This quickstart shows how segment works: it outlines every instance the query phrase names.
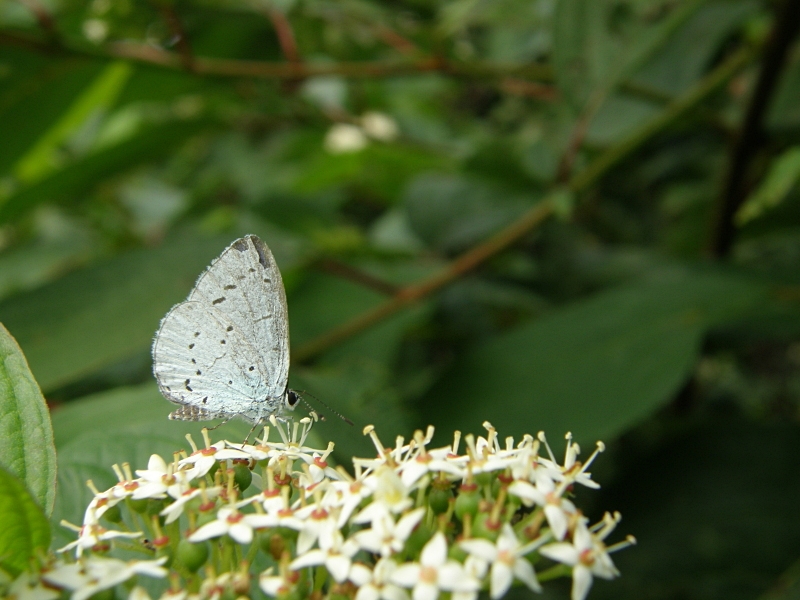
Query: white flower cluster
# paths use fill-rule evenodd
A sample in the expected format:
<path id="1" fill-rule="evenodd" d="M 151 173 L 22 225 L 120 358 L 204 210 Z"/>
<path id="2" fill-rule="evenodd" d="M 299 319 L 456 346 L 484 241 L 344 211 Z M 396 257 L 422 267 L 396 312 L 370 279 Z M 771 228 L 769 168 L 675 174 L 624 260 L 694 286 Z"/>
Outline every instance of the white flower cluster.
<path id="1" fill-rule="evenodd" d="M 375 111 L 370 111 L 361 116 L 356 123 L 334 123 L 325 135 L 324 146 L 327 151 L 333 154 L 342 154 L 358 152 L 367 146 L 370 138 L 381 142 L 390 142 L 396 139 L 400 133 L 396 122 L 389 116 L 383 113 Z"/>
<path id="2" fill-rule="evenodd" d="M 323 451 L 304 446 L 314 420 L 305 417 L 290 428 L 272 417 L 282 441 L 269 443 L 270 427 L 256 444 L 211 443 L 204 429 L 205 447 L 188 454 L 178 454 L 170 464 L 155 454 L 134 479 L 129 466 L 114 467 L 120 482 L 102 493 L 96 490 L 75 540 L 60 551 L 74 550 L 74 562 L 61 559 L 44 566 L 39 579 L 30 577 L 12 584 L 43 600 L 58 597 L 34 595 L 42 589 L 71 590 L 73 600 L 81 600 L 140 575 L 169 578 L 170 584 L 162 598 L 216 599 L 229 591 L 238 597 L 251 595 L 255 584 L 268 595 L 287 599 L 343 595 L 355 600 L 434 600 L 445 591 L 455 600 L 476 600 L 479 590 L 486 589 L 493 600 L 504 595 L 516 580 L 538 592 L 543 581 L 572 573 L 572 600 L 585 599 L 594 577 L 610 579 L 619 575 L 608 553 L 633 543 L 632 537 L 611 549 L 603 543 L 620 518 L 609 514 L 593 527 L 568 498 L 574 484 L 598 488 L 587 469 L 603 447 L 601 443 L 585 463 L 577 461 L 579 449 L 568 434 L 564 464 L 558 463 L 543 435 L 501 442 L 494 428 L 486 422 L 487 436 L 463 436 L 456 432 L 452 445 L 429 450 L 434 428 L 416 434 L 408 442 L 399 436 L 393 447 L 384 447 L 372 427 L 365 428 L 378 452 L 374 459 L 353 459 L 354 475 L 327 463 L 333 444 Z M 131 547 L 150 553 L 154 560 L 124 561 L 107 556 L 112 547 Z M 532 566 L 544 557 L 553 564 L 537 575 Z M 138 600 L 149 598 L 138 585 L 129 593 Z M 129 508 L 124 519 L 120 507 Z M 182 534 L 180 521 L 189 528 Z"/>

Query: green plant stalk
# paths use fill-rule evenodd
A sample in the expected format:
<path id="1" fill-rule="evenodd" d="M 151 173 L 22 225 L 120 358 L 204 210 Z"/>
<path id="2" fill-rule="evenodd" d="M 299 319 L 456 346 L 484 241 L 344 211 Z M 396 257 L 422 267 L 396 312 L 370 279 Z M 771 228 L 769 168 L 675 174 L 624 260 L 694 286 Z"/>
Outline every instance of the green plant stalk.
<path id="1" fill-rule="evenodd" d="M 620 142 L 610 147 L 570 180 L 567 186 L 574 192 L 580 192 L 585 190 L 597 181 L 611 169 L 653 137 L 668 127 L 729 81 L 737 72 L 751 61 L 757 55 L 757 49 L 752 47 L 743 47 L 728 57 L 725 61 L 686 92 L 671 103 L 660 113 L 645 123 Z"/>

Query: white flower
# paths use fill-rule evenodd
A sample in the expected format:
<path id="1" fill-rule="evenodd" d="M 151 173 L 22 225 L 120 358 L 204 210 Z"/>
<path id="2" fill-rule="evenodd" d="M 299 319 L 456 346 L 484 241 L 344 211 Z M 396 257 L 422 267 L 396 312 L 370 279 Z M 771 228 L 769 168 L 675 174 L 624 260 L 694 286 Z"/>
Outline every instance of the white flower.
<path id="1" fill-rule="evenodd" d="M 349 519 L 353 512 L 361 503 L 365 499 L 372 495 L 372 489 L 364 483 L 362 479 L 357 479 L 353 481 L 334 481 L 329 484 L 322 499 L 322 505 L 327 509 L 338 509 L 339 511 L 337 526 L 341 528 Z"/>
<path id="2" fill-rule="evenodd" d="M 357 563 L 352 565 L 348 578 L 359 588 L 356 594 L 355 600 L 408 600 L 408 595 L 405 590 L 390 582 L 390 577 L 398 566 L 393 560 L 383 558 L 378 560 L 372 569 L 361 563 Z"/>
<path id="3" fill-rule="evenodd" d="M 490 595 L 493 600 L 502 597 L 509 589 L 515 577 L 524 583 L 533 591 L 540 592 L 541 587 L 536 578 L 534 569 L 530 562 L 523 558 L 520 551 L 522 547 L 517 538 L 510 524 L 505 523 L 495 545 L 484 539 L 471 539 L 460 542 L 460 546 L 473 555 L 491 564 L 491 572 Z"/>
<path id="4" fill-rule="evenodd" d="M 563 482 L 556 486 L 548 474 L 544 470 L 540 470 L 535 474 L 536 480 L 535 486 L 524 480 L 516 480 L 508 487 L 508 492 L 519 497 L 527 504 L 535 503 L 543 508 L 554 537 L 558 540 L 563 540 L 567 532 L 570 515 L 575 515 L 577 511 L 575 505 L 569 500 L 560 496 L 566 491 L 567 483 Z"/>
<path id="5" fill-rule="evenodd" d="M 270 567 L 260 575 L 259 581 L 259 585 L 264 593 L 274 597 L 289 592 L 299 579 L 299 573 L 287 570 L 278 576 L 272 575 L 273 568 Z"/>
<path id="6" fill-rule="evenodd" d="M 480 584 L 468 575 L 461 564 L 456 561 L 447 558 L 447 543 L 443 533 L 437 532 L 423 548 L 419 563 L 407 563 L 399 566 L 391 576 L 391 582 L 406 588 L 413 588 L 412 595 L 413 600 L 436 600 L 441 590 L 456 592 L 478 592 Z"/>
<path id="7" fill-rule="evenodd" d="M 82 28 L 85 37 L 90 41 L 96 43 L 100 43 L 105 40 L 109 32 L 109 28 L 107 22 L 103 20 L 94 18 L 83 21 Z"/>
<path id="8" fill-rule="evenodd" d="M 594 575 L 606 579 L 612 579 L 619 574 L 610 557 L 600 535 L 593 535 L 589 530 L 586 524 L 588 519 L 583 517 L 578 520 L 574 531 L 572 543 L 557 543 L 544 546 L 539 550 L 540 554 L 553 560 L 573 567 L 573 582 L 571 600 L 584 600 L 592 584 Z M 608 531 L 604 529 L 603 533 L 607 536 Z"/>
<path id="9" fill-rule="evenodd" d="M 337 524 L 338 518 L 334 511 L 329 511 L 318 505 L 310 505 L 295 511 L 296 516 L 302 521 L 303 525 L 297 540 L 297 554 L 301 555 L 308 551 L 316 542 L 321 547 L 330 547 L 332 543 L 332 537 L 338 530 Z"/>
<path id="10" fill-rule="evenodd" d="M 393 517 L 389 514 L 383 514 L 374 519 L 370 529 L 362 530 L 354 534 L 354 538 L 362 549 L 387 557 L 400 552 L 403 548 L 407 539 L 425 514 L 426 508 L 420 507 L 404 515 L 399 521 L 395 522 Z M 357 519 L 353 521 L 358 523 Z"/>
<path id="11" fill-rule="evenodd" d="M 422 446 L 421 451 L 401 465 L 402 473 L 401 478 L 404 485 L 410 487 L 428 472 L 444 472 L 457 479 L 461 479 L 467 476 L 466 458 L 452 456 L 450 447 L 440 448 L 428 451 Z"/>
<path id="12" fill-rule="evenodd" d="M 362 523 L 374 520 L 385 514 L 400 514 L 413 504 L 413 500 L 409 496 L 409 489 L 402 481 L 393 468 L 385 464 L 377 467 L 376 471 L 364 480 L 365 484 L 372 490 L 374 501 L 362 510 L 356 517 L 356 522 Z"/>
<path id="13" fill-rule="evenodd" d="M 185 492 L 174 502 L 162 510 L 159 514 L 166 517 L 165 522 L 167 524 L 171 523 L 179 518 L 182 513 L 186 503 L 197 497 L 203 497 L 207 500 L 211 500 L 217 497 L 222 491 L 221 487 L 217 486 L 203 489 L 197 488 L 190 489 Z"/>
<path id="14" fill-rule="evenodd" d="M 250 543 L 253 538 L 253 530 L 267 527 L 272 520 L 268 515 L 256 514 L 244 514 L 232 507 L 223 507 L 217 511 L 217 519 L 205 524 L 187 538 L 191 542 L 198 542 L 221 536 L 226 534 L 240 544 Z"/>
<path id="15" fill-rule="evenodd" d="M 150 457 L 147 470 L 137 470 L 136 474 L 145 482 L 132 493 L 132 498 L 136 499 L 149 498 L 164 498 L 166 493 L 174 498 L 178 498 L 190 488 L 189 482 L 191 477 L 188 471 L 181 471 L 173 472 L 173 464 L 168 465 L 159 455 L 154 454 Z"/>
<path id="16" fill-rule="evenodd" d="M 177 463 L 182 467 L 191 466 L 186 472 L 190 475 L 189 479 L 194 479 L 204 477 L 219 460 L 223 460 L 221 453 L 226 449 L 226 442 L 220 441 L 205 448 L 194 451 L 191 455 L 181 460 Z M 236 455 L 230 456 L 224 458 L 246 458 L 250 457 L 246 453 L 239 451 Z"/>
<path id="17" fill-rule="evenodd" d="M 83 561 L 69 564 L 63 564 L 50 571 L 43 574 L 41 578 L 54 586 L 74 591 L 70 600 L 85 600 L 99 591 L 111 588 L 127 580 L 136 575 L 144 575 L 161 578 L 166 576 L 167 570 L 161 566 L 166 562 L 167 557 L 149 561 L 125 561 L 117 559 L 95 556 L 91 556 Z"/>
<path id="18" fill-rule="evenodd" d="M 337 529 L 323 547 L 322 540 L 319 548 L 299 555 L 289 566 L 290 569 L 295 570 L 314 565 L 324 565 L 335 581 L 340 583 L 346 580 L 352 563 L 352 558 L 359 550 L 358 544 L 352 539 L 344 540 L 342 534 Z"/>
<path id="19" fill-rule="evenodd" d="M 325 136 L 324 145 L 325 149 L 332 154 L 340 154 L 357 152 L 365 148 L 368 143 L 368 139 L 361 128 L 355 125 L 344 123 L 336 123 L 330 129 Z"/>
<path id="20" fill-rule="evenodd" d="M 22 572 L 11 584 L 9 589 L 7 598 L 11 600 L 54 600 L 60 597 L 60 593 L 53 589 L 42 585 L 40 581 L 27 572 Z"/>
<path id="21" fill-rule="evenodd" d="M 151 600 L 150 596 L 146 590 L 138 585 L 133 588 L 128 596 L 128 600 Z"/>
<path id="22" fill-rule="evenodd" d="M 397 124 L 391 117 L 383 113 L 375 111 L 371 111 L 364 114 L 360 119 L 364 132 L 372 138 L 382 141 L 392 141 L 397 137 L 399 132 Z"/>
<path id="23" fill-rule="evenodd" d="M 58 552 L 64 552 L 74 548 L 76 549 L 76 556 L 80 557 L 85 549 L 90 549 L 98 546 L 101 542 L 111 540 L 115 538 L 135 538 L 141 536 L 142 532 L 135 532 L 133 533 L 109 530 L 97 524 L 85 525 L 79 528 L 62 521 L 63 525 L 78 531 L 79 535 L 78 539 L 59 549 Z"/>

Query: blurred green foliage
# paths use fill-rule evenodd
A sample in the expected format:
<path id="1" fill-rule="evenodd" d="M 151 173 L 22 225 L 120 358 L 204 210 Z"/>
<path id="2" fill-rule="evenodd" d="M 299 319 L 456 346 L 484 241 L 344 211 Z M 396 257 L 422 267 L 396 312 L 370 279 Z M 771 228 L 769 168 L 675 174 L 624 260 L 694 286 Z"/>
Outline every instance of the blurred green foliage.
<path id="1" fill-rule="evenodd" d="M 789 598 L 800 576 L 800 489 L 800 167 L 800 45 L 780 29 L 797 0 L 396 0 L 151 0 L 5 0 L 0 9 L 0 320 L 18 342 L 52 410 L 59 471 L 54 521 L 80 519 L 90 477 L 100 487 L 113 483 L 112 462 L 143 468 L 150 451 L 170 455 L 198 425 L 171 423 L 151 375 L 149 345 L 162 315 L 187 295 L 200 271 L 232 240 L 248 232 L 262 236 L 276 255 L 287 289 L 294 358 L 290 381 L 356 422 L 354 429 L 330 416 L 314 432 L 336 442 L 338 459 L 373 453 L 359 429 L 373 422 L 386 443 L 433 422 L 443 443 L 455 428 L 478 433 L 487 419 L 505 436 L 546 431 L 555 445 L 568 429 L 588 448 L 601 436 L 609 448 L 594 470 L 605 489 L 597 505 L 624 511 L 623 531 L 636 535 L 641 545 L 616 557 L 623 579 L 594 586 L 592 598 Z M 752 109 L 753 92 L 771 69 L 779 74 L 762 107 Z M 245 425 L 230 423 L 220 430 L 230 438 L 246 435 Z M 770 51 L 781 34 L 788 37 L 784 55 Z M 734 167 L 737 148 L 746 150 L 745 169 Z M 27 370 L 8 337 L 9 355 Z M 722 230 L 734 243 L 718 244 Z M 34 490 L 43 503 L 54 495 Z"/>

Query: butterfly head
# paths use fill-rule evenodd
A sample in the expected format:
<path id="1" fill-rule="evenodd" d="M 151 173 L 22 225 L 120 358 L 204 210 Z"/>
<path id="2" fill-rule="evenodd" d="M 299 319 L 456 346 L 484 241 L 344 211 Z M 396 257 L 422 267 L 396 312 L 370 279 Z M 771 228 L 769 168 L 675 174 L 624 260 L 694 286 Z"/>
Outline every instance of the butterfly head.
<path id="1" fill-rule="evenodd" d="M 298 393 L 291 389 L 287 389 L 284 395 L 284 408 L 287 410 L 294 410 L 301 399 Z"/>

